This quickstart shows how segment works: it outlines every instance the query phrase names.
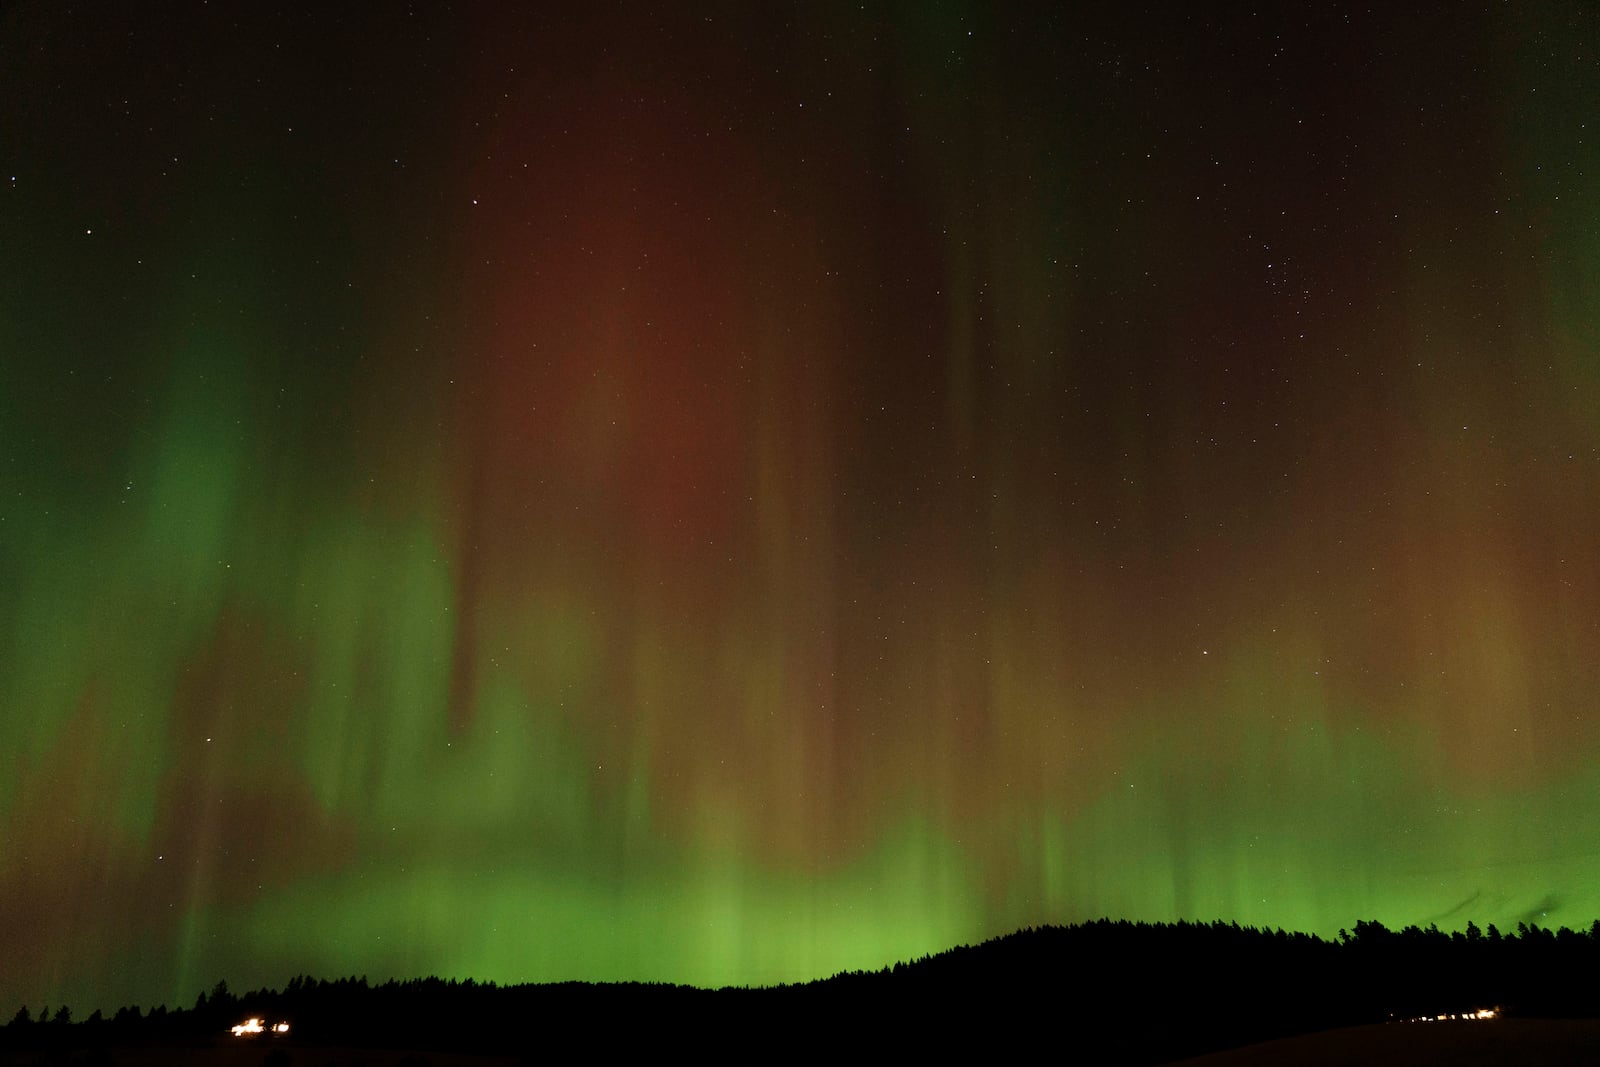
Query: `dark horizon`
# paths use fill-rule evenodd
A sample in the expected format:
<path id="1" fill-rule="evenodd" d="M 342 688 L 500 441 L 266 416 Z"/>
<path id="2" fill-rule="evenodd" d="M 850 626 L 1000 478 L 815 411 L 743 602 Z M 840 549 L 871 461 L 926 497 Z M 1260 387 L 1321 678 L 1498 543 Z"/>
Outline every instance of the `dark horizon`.
<path id="1" fill-rule="evenodd" d="M 1222 922 L 1154 924 L 1101 920 L 1076 926 L 1031 929 L 870 972 L 850 972 L 799 985 L 711 990 L 669 985 L 564 983 L 502 986 L 469 980 L 293 977 L 284 987 L 239 992 L 221 980 L 190 1007 L 121 1008 L 113 1016 L 29 1018 L 23 1009 L 0 1032 L 0 1055 L 52 1049 L 106 1049 L 125 1055 L 163 1047 L 284 1049 L 283 1062 L 293 1062 L 292 1050 L 380 1049 L 526 1056 L 567 1036 L 604 1032 L 611 1048 L 663 1049 L 692 1041 L 710 1055 L 782 1032 L 790 1055 L 882 1047 L 902 1050 L 1003 1049 L 1015 1042 L 1047 1042 L 1099 1062 L 1152 1063 L 1313 1034 L 1311 1050 L 1330 1042 L 1413 1050 L 1402 1062 L 1414 1062 L 1431 1040 L 1380 1034 L 1331 1036 L 1326 1032 L 1379 1024 L 1484 1026 L 1475 1039 L 1455 1036 L 1439 1047 L 1471 1048 L 1477 1062 L 1547 1062 L 1552 1045 L 1573 1057 L 1600 1051 L 1600 1006 L 1589 979 L 1600 964 L 1600 919 L 1584 932 L 1523 927 L 1504 936 L 1492 926 L 1452 935 L 1413 927 L 1394 931 L 1364 920 L 1332 942 L 1299 932 L 1256 930 Z M 1566 1020 L 1560 1028 L 1528 1026 L 1534 1020 Z"/>
<path id="2" fill-rule="evenodd" d="M 505 983 L 465 976 L 292 975 L 282 983 L 239 992 L 224 976 L 172 1004 L 136 1001 L 81 1010 L 70 1004 L 0 1006 L 0 1018 L 24 1023 L 136 1020 L 189 1011 L 199 1015 L 256 1010 L 304 989 L 333 986 L 360 989 L 422 986 L 473 989 L 643 988 L 690 993 L 757 993 L 829 988 L 843 996 L 857 980 L 919 971 L 923 982 L 932 974 L 954 975 L 964 990 L 987 988 L 994 998 L 1007 995 L 999 986 L 1021 987 L 1038 980 L 1041 970 L 1080 969 L 1091 975 L 1111 966 L 1151 971 L 1172 969 L 1175 960 L 1195 956 L 1199 941 L 1214 952 L 1224 940 L 1326 953 L 1315 962 L 1327 971 L 1315 980 L 1328 987 L 1348 980 L 1351 967 L 1373 968 L 1360 998 L 1373 1012 L 1386 998 L 1394 1002 L 1374 1016 L 1352 1015 L 1349 1021 L 1407 1021 L 1406 1012 L 1465 1010 L 1465 1004 L 1542 1017 L 1600 1018 L 1600 1004 L 1579 980 L 1583 959 L 1600 963 L 1600 917 L 1581 928 L 1548 927 L 1522 922 L 1506 932 L 1468 919 L 1459 930 L 1442 930 L 1434 924 L 1390 929 L 1378 920 L 1359 920 L 1327 939 L 1313 932 L 1246 926 L 1231 920 L 1152 922 L 1104 917 L 1081 923 L 1027 927 L 975 943 L 960 944 L 874 968 L 845 970 L 801 981 L 760 985 L 697 986 L 691 983 L 623 981 L 597 982 L 576 978 Z M 1519 952 L 1516 973 L 1501 975 L 1505 957 L 1488 958 L 1509 951 Z M 1409 966 L 1398 978 L 1394 967 L 1401 956 Z M 865 994 L 862 1005 L 869 1008 L 873 993 Z M 1345 953 L 1339 966 L 1334 951 Z"/>

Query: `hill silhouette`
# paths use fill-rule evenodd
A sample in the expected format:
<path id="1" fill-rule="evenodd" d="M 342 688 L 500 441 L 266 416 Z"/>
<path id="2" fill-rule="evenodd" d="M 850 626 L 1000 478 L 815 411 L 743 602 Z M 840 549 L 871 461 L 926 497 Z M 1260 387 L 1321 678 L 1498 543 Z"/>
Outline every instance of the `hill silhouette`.
<path id="1" fill-rule="evenodd" d="M 452 1052 L 521 1058 L 544 1055 L 556 1040 L 598 1043 L 613 1053 L 688 1046 L 702 1055 L 815 1055 L 1000 1049 L 1039 1039 L 1104 1062 L 1153 1063 L 1336 1028 L 1496 1009 L 1499 1015 L 1523 1019 L 1600 1017 L 1592 976 L 1600 971 L 1600 921 L 1584 932 L 1525 925 L 1504 935 L 1493 926 L 1449 933 L 1412 926 L 1393 932 L 1377 922 L 1360 922 L 1334 939 L 1220 923 L 1152 924 L 1104 920 L 1073 926 L 1035 928 L 870 972 L 848 972 L 800 985 L 713 989 L 646 983 L 501 985 L 443 978 L 393 980 L 292 978 L 285 987 L 234 994 L 223 981 L 188 1007 L 127 1008 L 77 1021 L 67 1007 L 20 1010 L 0 1032 L 4 1062 L 35 1062 L 38 1054 L 79 1055 L 83 1062 L 120 1062 L 110 1050 L 258 1048 L 277 1063 L 330 1062 L 310 1050 L 386 1049 L 426 1058 Z M 288 1035 L 235 1038 L 228 1029 L 249 1016 L 291 1024 Z"/>

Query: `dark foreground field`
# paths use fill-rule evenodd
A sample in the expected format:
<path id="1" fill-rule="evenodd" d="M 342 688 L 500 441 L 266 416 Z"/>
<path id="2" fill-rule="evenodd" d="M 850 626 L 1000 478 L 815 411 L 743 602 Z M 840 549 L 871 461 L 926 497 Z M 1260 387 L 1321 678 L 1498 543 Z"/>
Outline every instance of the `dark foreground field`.
<path id="1" fill-rule="evenodd" d="M 1600 1020 L 1499 1020 L 1485 1023 L 1375 1024 L 1298 1036 L 1179 1061 L 1179 1067 L 1325 1067 L 1360 1064 L 1366 1067 L 1410 1067 L 1417 1064 L 1449 1064 L 1453 1067 L 1511 1067 L 1600 1064 Z M 518 1067 L 533 1062 L 533 1056 L 480 1055 L 434 1051 L 332 1047 L 304 1048 L 289 1044 L 252 1043 L 238 1046 L 36 1051 L 0 1054 L 3 1067 L 51 1067 L 80 1064 L 84 1067 Z M 1099 1063 L 1098 1049 L 1078 1050 L 1068 1042 L 1054 1048 L 1064 1062 Z M 730 1048 L 725 1056 L 704 1056 L 711 1061 L 739 1059 Z M 1001 1040 L 993 1051 L 1020 1051 Z M 663 1044 L 661 1053 L 683 1050 L 676 1044 Z M 777 1051 L 773 1058 L 788 1059 Z"/>
<path id="2" fill-rule="evenodd" d="M 191 1067 L 519 1067 L 532 1061 L 528 1058 L 428 1051 L 350 1048 L 346 1047 L 301 1048 L 290 1045 L 273 1048 L 253 1045 L 240 1047 L 111 1049 L 47 1053 L 43 1052 L 0 1054 L 2 1067 Z"/>
<path id="3" fill-rule="evenodd" d="M 1447 1064 L 1457 1067 L 1518 1067 L 1600 1064 L 1600 1020 L 1515 1020 L 1482 1023 L 1382 1024 L 1340 1029 L 1278 1040 L 1180 1061 L 1182 1067 L 1332 1067 L 1355 1064 L 1371 1067 L 1408 1067 L 1419 1064 Z"/>

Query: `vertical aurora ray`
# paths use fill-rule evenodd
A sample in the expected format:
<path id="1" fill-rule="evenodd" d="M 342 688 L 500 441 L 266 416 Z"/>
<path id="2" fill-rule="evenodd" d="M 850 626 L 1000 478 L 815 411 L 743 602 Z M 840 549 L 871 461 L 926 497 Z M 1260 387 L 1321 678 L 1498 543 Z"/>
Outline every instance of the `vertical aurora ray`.
<path id="1" fill-rule="evenodd" d="M 1600 562 L 1596 147 L 1580 102 L 1597 98 L 1594 24 L 1555 2 L 1521 17 L 1470 11 L 1441 30 L 1424 14 L 1175 18 L 1087 6 L 1042 21 L 975 4 L 794 13 L 474 12 L 463 18 L 291 12 L 236 26 L 207 11 L 168 26 L 96 23 L 31 3 L 3 15 L 0 125 L 0 762 L 0 1005 L 185 1002 L 223 975 L 237 989 L 302 973 L 769 983 L 879 965 L 1035 923 L 1098 917 L 1227 919 L 1331 933 L 1356 921 L 1586 924 L 1600 913 L 1600 856 L 1582 830 L 1600 817 Z"/>

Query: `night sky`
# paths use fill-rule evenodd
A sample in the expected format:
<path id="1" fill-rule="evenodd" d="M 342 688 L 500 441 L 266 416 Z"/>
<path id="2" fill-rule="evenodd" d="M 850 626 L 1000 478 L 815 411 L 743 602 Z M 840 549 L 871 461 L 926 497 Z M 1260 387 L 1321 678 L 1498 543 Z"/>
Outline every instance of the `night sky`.
<path id="1" fill-rule="evenodd" d="M 1600 906 L 1600 17 L 1587 3 L 1214 5 L 825 4 L 348 5 L 21 2 L 0 16 L 0 1009 L 188 1002 L 210 985 L 282 985 L 292 974 L 767 983 L 877 966 L 1034 924 L 1095 918 L 1232 920 L 1331 934 L 1356 922 L 1589 925 Z"/>

